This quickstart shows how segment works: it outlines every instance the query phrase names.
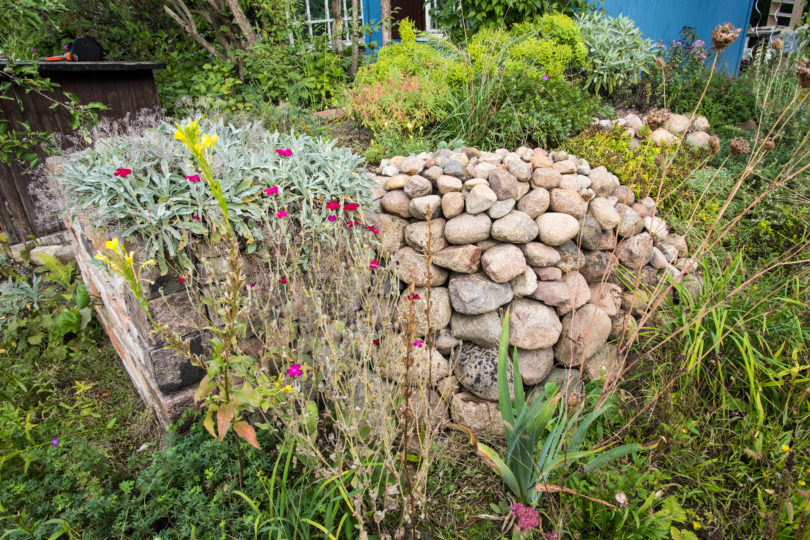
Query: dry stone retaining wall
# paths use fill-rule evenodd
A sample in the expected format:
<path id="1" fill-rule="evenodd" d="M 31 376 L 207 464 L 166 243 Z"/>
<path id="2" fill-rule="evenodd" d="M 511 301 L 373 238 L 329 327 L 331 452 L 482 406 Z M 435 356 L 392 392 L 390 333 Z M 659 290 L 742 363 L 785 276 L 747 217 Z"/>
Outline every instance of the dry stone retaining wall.
<path id="1" fill-rule="evenodd" d="M 579 385 L 580 369 L 587 379 L 619 373 L 614 342 L 647 306 L 643 287 L 654 287 L 665 275 L 678 276 L 685 267 L 692 272 L 684 237 L 671 234 L 667 223 L 657 215 L 655 202 L 650 197 L 636 202 L 634 193 L 603 166 L 592 167 L 586 161 L 565 153 L 522 147 L 513 152 L 503 149 L 488 153 L 471 148 L 456 152 L 445 150 L 408 157 L 398 156 L 382 162 L 375 177 L 382 249 L 396 263 L 400 280 L 415 287 L 413 296 L 405 291 L 398 307 L 403 319 L 411 301 L 417 302 L 416 311 L 426 311 L 424 287 L 431 286 L 431 312 L 417 321 L 417 335 L 436 334 L 436 350 L 426 353 L 440 395 L 447 401 L 455 421 L 481 433 L 502 431 L 497 405 L 497 351 L 503 311 L 510 310 L 509 344 L 517 348 L 523 384 L 540 390 L 550 380 L 570 389 Z M 620 275 L 629 276 L 641 289 L 622 287 Z M 700 287 L 700 277 L 691 272 L 684 279 Z"/>

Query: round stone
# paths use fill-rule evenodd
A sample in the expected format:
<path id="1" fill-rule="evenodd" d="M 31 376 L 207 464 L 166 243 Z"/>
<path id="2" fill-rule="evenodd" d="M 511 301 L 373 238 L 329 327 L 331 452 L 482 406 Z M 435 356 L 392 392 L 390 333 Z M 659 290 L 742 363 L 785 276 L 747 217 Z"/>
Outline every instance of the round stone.
<path id="1" fill-rule="evenodd" d="M 562 327 L 560 320 L 554 310 L 538 301 L 526 298 L 518 298 L 512 302 L 510 312 L 509 344 L 524 349 L 532 350 L 552 347 L 559 338 Z"/>
<path id="2" fill-rule="evenodd" d="M 537 188 L 530 191 L 519 200 L 517 204 L 517 208 L 528 215 L 534 220 L 548 209 L 550 201 L 550 196 L 548 190 L 544 188 Z"/>
<path id="3" fill-rule="evenodd" d="M 486 214 L 481 213 L 476 215 L 462 214 L 447 221 L 444 230 L 447 241 L 452 244 L 471 244 L 487 240 L 490 236 L 492 221 Z"/>
<path id="4" fill-rule="evenodd" d="M 576 218 L 570 215 L 561 213 L 550 212 L 542 215 L 535 220 L 538 227 L 540 239 L 544 244 L 551 246 L 558 246 L 576 237 L 580 229 L 580 225 Z"/>
<path id="5" fill-rule="evenodd" d="M 521 275 L 526 270 L 526 264 L 524 256 L 519 248 L 511 244 L 501 244 L 486 251 L 481 258 L 481 262 L 482 268 L 488 277 L 496 283 L 505 283 Z"/>
<path id="6" fill-rule="evenodd" d="M 526 243 L 531 241 L 537 237 L 538 233 L 538 227 L 534 220 L 527 214 L 517 210 L 513 210 L 503 217 L 493 222 L 491 230 L 491 234 L 494 239 L 504 242 L 515 243 Z"/>

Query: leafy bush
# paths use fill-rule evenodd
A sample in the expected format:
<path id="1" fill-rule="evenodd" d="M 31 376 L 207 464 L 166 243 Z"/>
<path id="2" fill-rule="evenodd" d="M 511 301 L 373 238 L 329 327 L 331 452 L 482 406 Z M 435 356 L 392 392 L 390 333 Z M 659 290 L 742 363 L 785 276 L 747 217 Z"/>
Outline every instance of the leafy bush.
<path id="1" fill-rule="evenodd" d="M 579 14 L 576 21 L 588 52 L 588 76 L 586 84 L 597 92 L 604 89 L 610 94 L 636 80 L 641 73 L 647 73 L 653 58 L 653 47 L 650 40 L 642 38 L 641 32 L 630 18 L 625 16 L 611 17 L 602 13 L 591 12 Z"/>
<path id="2" fill-rule="evenodd" d="M 216 201 L 207 196 L 203 184 L 183 178 L 200 174 L 188 164 L 187 154 L 173 141 L 174 127 L 166 122 L 139 134 L 98 139 L 93 147 L 75 155 L 63 170 L 64 187 L 72 194 L 70 211 L 90 214 L 99 227 L 112 225 L 121 229 L 124 238 L 136 234 L 144 238 L 146 252 L 166 269 L 164 258 L 184 258 L 183 249 L 193 236 L 217 238 L 217 230 L 209 227 L 219 212 Z M 214 171 L 222 180 L 223 192 L 230 209 L 230 218 L 236 233 L 246 240 L 251 252 L 263 237 L 262 225 L 269 215 L 277 210 L 277 200 L 264 195 L 262 190 L 277 186 L 283 197 L 283 205 L 295 205 L 302 220 L 319 223 L 324 221 L 321 202 L 330 198 L 348 197 L 359 202 L 367 201 L 369 181 L 358 169 L 364 160 L 347 149 L 335 147 L 333 142 L 308 137 L 270 133 L 254 122 L 243 126 L 225 125 L 223 121 L 201 120 L 202 127 L 219 138 L 214 157 Z M 289 149 L 293 152 L 290 158 L 279 156 L 276 149 Z M 116 175 L 117 168 L 132 170 L 131 174 Z"/>
<path id="3" fill-rule="evenodd" d="M 455 0 L 439 0 L 433 4 L 431 15 L 437 22 L 438 26 L 456 41 L 460 41 L 484 28 L 508 28 L 515 24 L 534 20 L 548 13 L 562 13 L 568 15 L 591 8 L 595 2 L 588 0 L 472 0 L 461 3 Z"/>

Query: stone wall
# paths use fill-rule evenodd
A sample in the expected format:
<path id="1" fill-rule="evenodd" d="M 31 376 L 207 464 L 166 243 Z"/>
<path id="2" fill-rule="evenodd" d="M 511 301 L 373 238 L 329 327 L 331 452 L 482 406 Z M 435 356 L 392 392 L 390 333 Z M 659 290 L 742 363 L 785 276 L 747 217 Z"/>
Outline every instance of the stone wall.
<path id="1" fill-rule="evenodd" d="M 448 403 L 455 421 L 478 432 L 501 431 L 497 402 L 497 349 L 504 310 L 510 309 L 509 345 L 517 347 L 523 385 L 540 389 L 550 380 L 575 391 L 582 375 L 591 380 L 620 373 L 615 343 L 647 307 L 648 291 L 667 275 L 677 277 L 685 267 L 684 282 L 698 288 L 701 279 L 692 270 L 684 237 L 671 234 L 651 198 L 636 201 L 633 191 L 602 166 L 592 168 L 586 161 L 566 154 L 522 147 L 511 153 L 503 148 L 491 153 L 469 148 L 459 152 L 445 150 L 408 157 L 398 156 L 382 162 L 376 172 L 379 231 L 383 239 L 382 249 L 394 259 L 401 280 L 415 287 L 414 293 L 402 293 L 399 316 L 404 318 L 409 302 L 417 302 L 416 312 L 425 312 L 426 285 L 431 285 L 431 311 L 417 319 L 418 336 L 436 333 L 436 351 L 430 355 L 437 388 Z M 428 247 L 432 264 L 428 267 Z"/>

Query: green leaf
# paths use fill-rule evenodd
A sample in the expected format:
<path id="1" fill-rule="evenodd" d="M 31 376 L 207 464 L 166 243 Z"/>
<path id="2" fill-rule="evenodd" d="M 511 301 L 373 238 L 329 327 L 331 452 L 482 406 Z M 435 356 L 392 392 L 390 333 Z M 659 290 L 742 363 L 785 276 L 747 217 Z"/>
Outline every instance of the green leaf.
<path id="1" fill-rule="evenodd" d="M 76 307 L 81 310 L 83 308 L 89 305 L 90 301 L 90 297 L 87 288 L 84 284 L 79 284 L 76 289 Z"/>

